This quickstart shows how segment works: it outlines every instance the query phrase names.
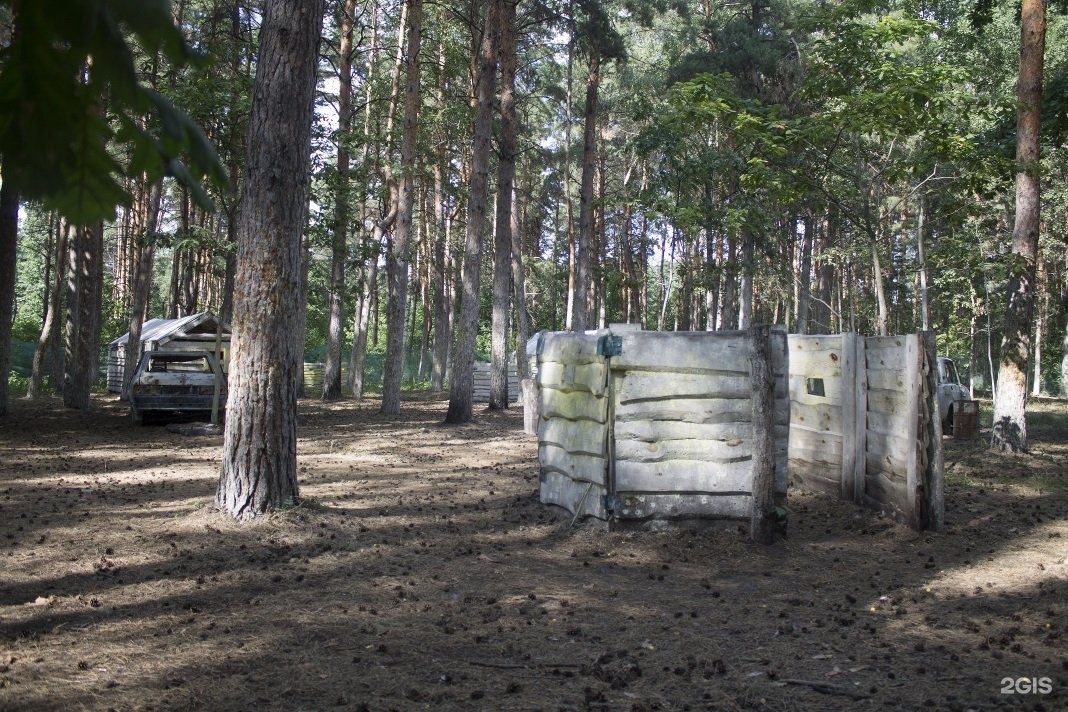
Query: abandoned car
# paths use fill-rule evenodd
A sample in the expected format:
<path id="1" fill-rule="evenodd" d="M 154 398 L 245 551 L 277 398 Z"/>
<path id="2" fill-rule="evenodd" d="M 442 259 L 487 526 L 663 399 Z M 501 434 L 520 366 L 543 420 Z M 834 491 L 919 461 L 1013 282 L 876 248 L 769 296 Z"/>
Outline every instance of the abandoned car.
<path id="1" fill-rule="evenodd" d="M 213 353 L 204 351 L 147 351 L 140 359 L 132 382 L 130 396 L 131 418 L 136 424 L 143 424 L 147 418 L 158 416 L 177 416 L 181 414 L 197 414 L 201 417 L 208 417 L 216 403 L 221 414 L 226 402 L 226 380 L 218 361 Z"/>

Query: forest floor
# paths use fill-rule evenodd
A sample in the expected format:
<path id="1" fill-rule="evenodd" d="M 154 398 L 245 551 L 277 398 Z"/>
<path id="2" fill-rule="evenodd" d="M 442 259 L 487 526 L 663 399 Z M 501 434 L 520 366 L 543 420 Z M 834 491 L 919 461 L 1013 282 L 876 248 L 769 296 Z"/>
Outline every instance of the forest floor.
<path id="1" fill-rule="evenodd" d="M 55 400 L 12 402 L 13 413 L 0 422 L 0 710 L 907 710 L 1068 709 L 1068 402 L 1037 403 L 1029 420 L 1033 451 L 1020 457 L 988 452 L 982 441 L 945 441 L 947 525 L 942 533 L 915 532 L 853 505 L 791 491 L 788 539 L 768 547 L 751 544 L 736 525 L 698 531 L 612 532 L 557 516 L 539 503 L 536 441 L 521 432 L 521 413 L 478 412 L 474 425 L 442 427 L 446 402 L 417 395 L 405 402 L 403 417 L 381 417 L 375 403 L 300 401 L 300 504 L 247 525 L 233 524 L 212 510 L 222 437 L 178 435 L 161 426 L 133 427 L 117 399 L 98 397 L 90 414 L 66 411 Z"/>

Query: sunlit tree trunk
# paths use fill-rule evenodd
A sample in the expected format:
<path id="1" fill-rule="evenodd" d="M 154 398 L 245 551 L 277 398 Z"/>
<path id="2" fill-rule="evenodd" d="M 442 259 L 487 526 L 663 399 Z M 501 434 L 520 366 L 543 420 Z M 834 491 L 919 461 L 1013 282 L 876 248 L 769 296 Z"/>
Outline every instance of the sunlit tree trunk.
<path id="1" fill-rule="evenodd" d="M 803 223 L 803 233 L 800 237 L 800 249 L 799 272 L 797 276 L 798 290 L 798 296 L 796 308 L 796 332 L 800 334 L 808 334 L 810 330 L 809 323 L 810 323 L 809 312 L 811 304 L 812 284 L 812 251 L 814 240 L 814 221 L 810 215 L 806 215 Z M 796 221 L 791 226 L 796 235 Z"/>
<path id="2" fill-rule="evenodd" d="M 297 499 L 296 434 L 297 387 L 302 378 L 304 305 L 304 266 L 302 236 L 306 219 L 310 145 L 319 43 L 325 0 L 270 0 L 265 6 L 249 130 L 247 169 L 239 214 L 237 272 L 227 415 L 216 505 L 237 520 L 248 520 Z"/>
<path id="3" fill-rule="evenodd" d="M 477 89 L 477 106 L 473 129 L 473 145 L 463 267 L 463 291 L 460 303 L 460 312 L 457 324 L 456 351 L 451 365 L 450 398 L 445 422 L 452 424 L 469 422 L 473 415 L 473 367 L 478 326 L 482 243 L 485 230 L 492 117 L 494 107 L 497 59 L 500 37 L 499 21 L 501 0 L 489 0 L 481 43 Z"/>
<path id="4" fill-rule="evenodd" d="M 516 0 L 502 0 L 500 25 L 501 109 L 501 133 L 499 153 L 494 240 L 493 293 L 491 335 L 491 359 L 489 409 L 507 409 L 509 392 L 508 369 L 509 316 L 513 281 L 513 246 L 516 242 L 513 232 L 513 201 L 516 166 L 516 110 L 515 87 L 516 65 L 516 33 L 515 28 Z M 524 344 L 519 342 L 518 349 L 522 349 Z"/>
<path id="5" fill-rule="evenodd" d="M 1016 206 L 1005 317 L 991 440 L 992 449 L 1018 452 L 1027 450 L 1026 406 L 1028 361 L 1031 355 L 1031 334 L 1035 297 L 1035 280 L 1040 218 L 1040 139 L 1043 67 L 1046 25 L 1045 0 L 1022 0 L 1020 65 L 1018 81 Z"/>
<path id="6" fill-rule="evenodd" d="M 400 175 L 398 183 L 398 212 L 391 247 L 387 253 L 388 303 L 386 351 L 383 376 L 383 392 L 380 410 L 383 414 L 395 415 L 400 413 L 400 392 L 406 358 L 405 349 L 405 316 L 407 309 L 412 226 L 414 202 L 414 176 L 416 165 L 416 149 L 421 77 L 419 59 L 423 5 L 422 0 L 407 0 L 407 50 L 404 57 L 406 74 L 404 93 L 404 112 L 400 154 Z"/>
<path id="7" fill-rule="evenodd" d="M 328 317 L 327 344 L 322 397 L 326 402 L 341 399 L 341 358 L 344 318 L 344 304 L 346 281 L 346 269 L 349 256 L 348 231 L 351 202 L 349 185 L 350 159 L 349 141 L 352 125 L 352 87 L 354 39 L 356 0 L 345 0 L 339 7 L 339 36 L 338 79 L 337 182 L 331 250 L 331 274 L 328 295 Z"/>

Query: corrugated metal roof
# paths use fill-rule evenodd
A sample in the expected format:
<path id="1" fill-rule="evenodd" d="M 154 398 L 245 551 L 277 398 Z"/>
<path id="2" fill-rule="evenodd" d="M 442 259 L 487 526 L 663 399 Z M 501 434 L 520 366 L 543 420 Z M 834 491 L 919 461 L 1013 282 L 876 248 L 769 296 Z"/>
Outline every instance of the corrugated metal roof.
<path id="1" fill-rule="evenodd" d="M 153 341 L 158 342 L 182 333 L 188 333 L 204 322 L 216 320 L 215 314 L 209 312 L 203 312 L 176 319 L 153 318 L 143 323 L 141 338 L 142 342 Z M 119 346 L 128 343 L 129 331 L 127 333 L 111 342 L 110 346 Z M 223 333 L 230 333 L 227 325 L 223 324 Z"/>

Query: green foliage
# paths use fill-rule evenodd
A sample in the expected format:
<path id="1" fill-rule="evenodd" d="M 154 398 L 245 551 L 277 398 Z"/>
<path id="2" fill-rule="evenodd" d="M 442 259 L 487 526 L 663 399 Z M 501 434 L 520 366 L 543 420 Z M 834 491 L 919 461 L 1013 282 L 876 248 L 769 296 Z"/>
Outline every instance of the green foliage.
<path id="1" fill-rule="evenodd" d="M 172 21 L 167 0 L 69 0 L 60 11 L 46 3 L 20 2 L 11 41 L 0 53 L 0 154 L 4 156 L 3 173 L 25 199 L 40 200 L 78 225 L 114 219 L 116 205 L 129 205 L 130 199 L 121 177 L 147 172 L 152 180 L 167 174 L 186 184 L 203 207 L 210 210 L 212 204 L 200 184 L 203 179 L 222 186 L 227 178 L 212 146 L 198 126 L 164 97 L 140 81 L 129 37 L 135 38 L 143 52 L 182 66 L 196 59 Z M 127 159 L 123 164 L 112 151 L 118 145 Z"/>

